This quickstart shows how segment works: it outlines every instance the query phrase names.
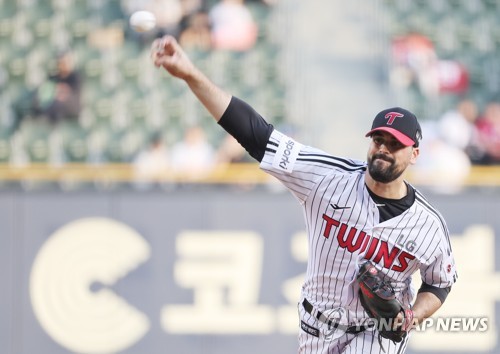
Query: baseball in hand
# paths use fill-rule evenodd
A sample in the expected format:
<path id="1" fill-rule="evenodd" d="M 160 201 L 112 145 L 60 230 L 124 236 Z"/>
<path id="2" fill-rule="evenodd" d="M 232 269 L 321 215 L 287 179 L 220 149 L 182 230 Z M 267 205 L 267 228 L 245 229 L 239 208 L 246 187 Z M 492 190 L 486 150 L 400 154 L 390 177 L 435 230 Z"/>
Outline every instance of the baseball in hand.
<path id="1" fill-rule="evenodd" d="M 133 29 L 138 32 L 146 32 L 151 30 L 155 27 L 156 23 L 156 19 L 154 14 L 148 11 L 136 11 L 131 15 L 130 20 L 130 24 Z"/>

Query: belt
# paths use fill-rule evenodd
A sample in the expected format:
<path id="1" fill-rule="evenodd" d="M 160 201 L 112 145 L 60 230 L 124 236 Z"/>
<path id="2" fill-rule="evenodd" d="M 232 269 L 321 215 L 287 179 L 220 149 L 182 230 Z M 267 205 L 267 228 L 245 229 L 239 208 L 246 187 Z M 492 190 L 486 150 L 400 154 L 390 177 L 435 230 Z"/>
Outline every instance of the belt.
<path id="1" fill-rule="evenodd" d="M 320 311 L 314 308 L 314 307 L 308 300 L 304 298 L 302 302 L 302 306 L 304 307 L 305 311 L 320 321 L 326 324 L 331 327 L 342 330 L 346 333 L 351 334 L 355 334 L 360 333 L 371 327 L 365 326 L 348 326 L 342 325 L 327 317 Z"/>

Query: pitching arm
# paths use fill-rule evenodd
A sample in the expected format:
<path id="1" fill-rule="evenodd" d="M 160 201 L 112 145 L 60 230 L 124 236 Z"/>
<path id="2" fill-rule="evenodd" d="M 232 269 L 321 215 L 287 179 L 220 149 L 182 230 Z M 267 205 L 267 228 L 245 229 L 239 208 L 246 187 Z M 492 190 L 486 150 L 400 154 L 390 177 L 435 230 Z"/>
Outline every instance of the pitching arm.
<path id="1" fill-rule="evenodd" d="M 193 64 L 177 42 L 172 36 L 166 36 L 153 42 L 151 52 L 151 56 L 156 66 L 165 68 L 171 75 L 185 81 L 191 90 L 219 124 L 241 144 L 253 158 L 259 161 L 263 158 L 268 140 L 274 128 L 263 119 L 253 108 L 243 101 L 227 93 L 213 83 Z"/>
<path id="2" fill-rule="evenodd" d="M 156 67 L 162 67 L 166 70 L 173 76 L 184 80 L 195 95 L 211 114 L 218 122 L 229 105 L 232 96 L 224 91 L 213 83 L 193 64 L 174 37 L 170 36 L 166 36 L 154 41 L 151 48 L 151 57 Z"/>

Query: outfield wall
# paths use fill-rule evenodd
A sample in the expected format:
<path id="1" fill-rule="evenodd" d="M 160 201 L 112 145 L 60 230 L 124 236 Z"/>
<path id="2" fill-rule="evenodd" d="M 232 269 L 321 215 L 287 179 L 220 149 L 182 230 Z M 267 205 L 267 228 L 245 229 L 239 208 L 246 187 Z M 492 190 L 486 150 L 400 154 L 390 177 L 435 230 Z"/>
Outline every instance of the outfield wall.
<path id="1" fill-rule="evenodd" d="M 190 186 L 169 191 L 134 192 L 129 190 L 105 192 L 1 192 L 0 197 L 0 274 L 4 287 L 0 294 L 0 352 L 8 354 L 111 353 L 296 353 L 297 316 L 296 303 L 304 273 L 307 254 L 302 214 L 299 205 L 292 196 L 261 187 L 249 190 L 232 187 Z M 440 209 L 448 222 L 458 265 L 459 280 L 439 314 L 446 318 L 487 318 L 488 329 L 484 331 L 462 331 L 460 325 L 452 324 L 448 333 L 435 331 L 436 327 L 414 335 L 408 353 L 500 353 L 499 325 L 500 320 L 500 189 L 478 189 L 453 196 L 428 195 L 429 200 Z"/>

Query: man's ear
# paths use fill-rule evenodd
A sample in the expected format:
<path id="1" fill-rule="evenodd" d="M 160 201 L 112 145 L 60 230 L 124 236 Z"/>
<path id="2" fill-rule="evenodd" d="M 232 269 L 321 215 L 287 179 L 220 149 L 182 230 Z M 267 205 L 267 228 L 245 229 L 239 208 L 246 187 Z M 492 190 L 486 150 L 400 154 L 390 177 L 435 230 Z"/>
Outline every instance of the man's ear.
<path id="1" fill-rule="evenodd" d="M 413 147 L 411 153 L 410 165 L 411 164 L 415 164 L 420 153 L 420 149 L 417 147 Z"/>

